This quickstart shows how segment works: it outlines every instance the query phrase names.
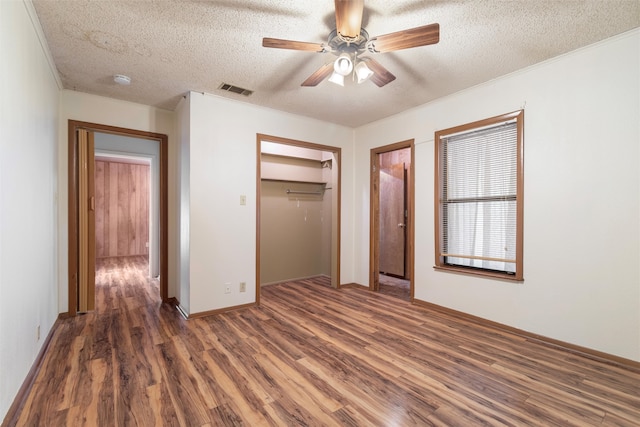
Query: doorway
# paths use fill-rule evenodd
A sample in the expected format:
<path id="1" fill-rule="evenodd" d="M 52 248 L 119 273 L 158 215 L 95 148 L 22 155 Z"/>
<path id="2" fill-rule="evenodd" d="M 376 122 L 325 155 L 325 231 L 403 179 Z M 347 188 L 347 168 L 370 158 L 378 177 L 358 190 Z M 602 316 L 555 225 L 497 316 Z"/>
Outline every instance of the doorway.
<path id="1" fill-rule="evenodd" d="M 412 301 L 414 296 L 413 271 L 414 219 L 414 140 L 409 140 L 371 150 L 370 243 L 370 290 Z"/>
<path id="2" fill-rule="evenodd" d="M 72 316 L 78 313 L 81 301 L 88 295 L 89 299 L 95 294 L 95 252 L 96 230 L 93 224 L 82 219 L 84 210 L 89 211 L 89 217 L 95 220 L 96 202 L 93 170 L 90 175 L 90 180 L 82 171 L 83 156 L 86 156 L 86 139 L 90 142 L 92 157 L 94 137 L 96 134 L 116 136 L 154 142 L 158 147 L 157 163 L 159 178 L 157 220 L 157 233 L 149 229 L 150 239 L 153 243 L 153 235 L 157 235 L 157 262 L 150 260 L 151 276 L 159 275 L 159 283 L 160 297 L 163 302 L 169 302 L 167 281 L 168 247 L 167 237 L 168 213 L 167 197 L 168 139 L 167 135 L 91 123 L 69 120 L 68 126 L 69 182 L 69 208 L 68 212 L 69 226 L 69 299 L 68 314 Z M 90 248 L 89 256 L 85 255 L 83 246 Z M 146 244 L 146 240 L 134 242 L 138 244 Z"/>
<path id="3" fill-rule="evenodd" d="M 340 287 L 340 192 L 341 148 L 333 147 L 266 135 L 257 134 L 256 231 L 256 304 L 260 303 L 260 289 L 263 285 L 324 275 L 335 289 Z"/>

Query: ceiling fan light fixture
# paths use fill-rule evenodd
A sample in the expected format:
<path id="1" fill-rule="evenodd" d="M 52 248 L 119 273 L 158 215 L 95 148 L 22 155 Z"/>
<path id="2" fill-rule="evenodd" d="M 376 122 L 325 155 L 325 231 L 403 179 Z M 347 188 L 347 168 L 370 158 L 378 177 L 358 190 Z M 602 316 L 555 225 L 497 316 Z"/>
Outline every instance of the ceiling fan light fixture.
<path id="1" fill-rule="evenodd" d="M 342 76 L 346 76 L 352 72 L 353 68 L 353 63 L 350 57 L 347 53 L 342 53 L 336 60 L 334 63 L 334 72 Z"/>
<path id="2" fill-rule="evenodd" d="M 374 53 L 384 53 L 439 43 L 440 35 L 439 23 L 435 23 L 407 29 L 373 37 L 363 28 L 364 6 L 365 0 L 334 0 L 336 27 L 330 31 L 326 43 L 316 43 L 266 37 L 262 39 L 264 47 L 324 53 L 329 52 L 338 57 L 331 62 L 326 62 L 309 76 L 300 86 L 306 87 L 315 86 L 330 76 L 332 82 L 343 85 L 345 77 L 351 74 L 352 81 L 359 83 L 370 79 L 377 87 L 383 87 L 397 78 L 383 66 L 372 58 L 359 58 L 359 55 L 367 52 Z"/>
<path id="3" fill-rule="evenodd" d="M 354 75 L 355 73 L 357 83 L 359 84 L 369 79 L 374 73 L 366 64 L 364 61 L 359 61 L 356 65 L 354 69 Z"/>
<path id="4" fill-rule="evenodd" d="M 121 85 L 130 85 L 131 81 L 131 78 L 125 75 L 120 74 L 116 74 L 113 78 L 114 82 Z"/>
<path id="5" fill-rule="evenodd" d="M 328 81 L 338 85 L 340 86 L 344 86 L 344 76 L 334 71 L 330 77 L 329 77 Z"/>

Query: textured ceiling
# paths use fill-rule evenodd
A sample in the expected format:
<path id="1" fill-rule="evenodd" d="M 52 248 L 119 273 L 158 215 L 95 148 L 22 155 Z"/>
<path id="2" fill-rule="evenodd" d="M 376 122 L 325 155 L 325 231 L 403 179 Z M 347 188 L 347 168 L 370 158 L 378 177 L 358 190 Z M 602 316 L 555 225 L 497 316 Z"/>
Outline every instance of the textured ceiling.
<path id="1" fill-rule="evenodd" d="M 353 127 L 380 119 L 547 59 L 640 26 L 640 0 L 602 0 L 518 1 L 474 0 L 466 1 L 365 0 L 363 26 L 372 37 L 436 22 L 440 24 L 439 44 L 375 55 L 377 60 L 398 78 L 381 89 L 369 81 L 359 85 L 349 81 L 343 88 L 325 80 L 315 87 L 300 87 L 301 83 L 322 65 L 332 60 L 332 54 L 263 48 L 262 38 L 267 37 L 323 43 L 335 25 L 334 2 L 330 0 L 184 0 L 180 1 L 156 0 L 113 1 L 107 0 L 32 0 L 55 63 L 65 88 L 173 110 L 182 96 L 189 91 L 204 92 Z M 223 82 L 255 91 L 250 97 L 217 90 Z M 129 87 L 113 83 L 113 74 L 125 74 L 133 80 Z"/>

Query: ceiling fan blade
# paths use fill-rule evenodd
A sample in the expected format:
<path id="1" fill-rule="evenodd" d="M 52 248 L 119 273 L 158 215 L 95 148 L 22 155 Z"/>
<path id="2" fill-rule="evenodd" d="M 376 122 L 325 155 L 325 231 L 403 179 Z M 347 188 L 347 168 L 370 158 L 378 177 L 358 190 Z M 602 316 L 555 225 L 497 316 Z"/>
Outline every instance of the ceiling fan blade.
<path id="1" fill-rule="evenodd" d="M 370 58 L 366 58 L 365 64 L 372 70 L 374 74 L 369 79 L 380 88 L 396 79 L 396 77 L 378 62 Z"/>
<path id="2" fill-rule="evenodd" d="M 307 42 L 294 41 L 281 39 L 271 38 L 264 38 L 262 43 L 263 47 L 273 48 L 288 49 L 303 51 L 316 52 L 325 52 L 326 50 L 323 44 Z"/>
<path id="3" fill-rule="evenodd" d="M 317 70 L 306 79 L 301 85 L 306 87 L 317 86 L 321 82 L 333 72 L 334 62 L 329 63 L 324 65 Z"/>
<path id="4" fill-rule="evenodd" d="M 338 34 L 346 40 L 355 40 L 360 36 L 364 6 L 364 0 L 335 0 L 336 29 Z"/>
<path id="5" fill-rule="evenodd" d="M 435 23 L 420 27 L 396 32 L 376 37 L 371 39 L 368 45 L 370 51 L 380 53 L 410 48 L 439 43 L 439 24 Z"/>

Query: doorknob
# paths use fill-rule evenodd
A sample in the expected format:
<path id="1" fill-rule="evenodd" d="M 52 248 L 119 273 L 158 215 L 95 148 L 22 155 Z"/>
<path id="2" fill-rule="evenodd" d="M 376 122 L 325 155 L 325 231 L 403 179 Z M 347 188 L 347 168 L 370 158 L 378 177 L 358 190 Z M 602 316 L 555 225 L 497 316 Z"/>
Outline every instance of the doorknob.
<path id="1" fill-rule="evenodd" d="M 400 228 L 404 228 L 406 225 L 403 223 L 399 223 L 398 226 Z"/>

